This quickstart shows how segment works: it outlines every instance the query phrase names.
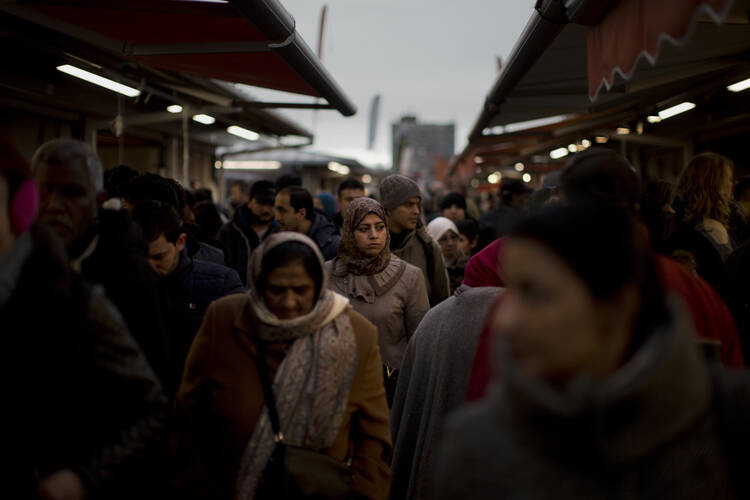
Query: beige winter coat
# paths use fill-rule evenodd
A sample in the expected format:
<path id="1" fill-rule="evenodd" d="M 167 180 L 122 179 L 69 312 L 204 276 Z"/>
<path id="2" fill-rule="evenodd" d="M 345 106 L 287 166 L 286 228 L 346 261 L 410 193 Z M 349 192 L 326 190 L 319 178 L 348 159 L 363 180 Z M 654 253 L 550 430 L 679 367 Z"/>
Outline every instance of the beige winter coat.
<path id="1" fill-rule="evenodd" d="M 418 268 L 392 255 L 387 267 L 380 273 L 370 276 L 349 274 L 343 265 L 333 266 L 338 261 L 329 261 L 324 264 L 329 277 L 328 288 L 349 298 L 353 308 L 377 326 L 380 352 L 383 363 L 392 368 L 400 369 L 405 350 L 409 339 L 430 307 L 423 274 Z"/>

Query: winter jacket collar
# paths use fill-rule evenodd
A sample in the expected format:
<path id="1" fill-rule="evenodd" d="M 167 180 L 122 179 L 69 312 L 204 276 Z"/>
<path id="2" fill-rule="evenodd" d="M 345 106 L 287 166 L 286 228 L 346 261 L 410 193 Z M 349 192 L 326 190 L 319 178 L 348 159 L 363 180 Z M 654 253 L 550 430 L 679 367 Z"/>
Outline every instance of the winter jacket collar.
<path id="1" fill-rule="evenodd" d="M 496 411 L 508 421 L 515 432 L 553 454 L 579 457 L 585 460 L 603 460 L 608 463 L 619 464 L 636 460 L 684 431 L 709 408 L 711 394 L 710 383 L 704 363 L 701 359 L 689 315 L 679 299 L 669 298 L 670 323 L 652 334 L 627 362 L 612 376 L 601 382 L 582 376 L 572 381 L 562 390 L 554 389 L 538 380 L 522 373 L 515 367 L 507 343 L 498 342 L 500 380 L 491 385 L 490 401 Z"/>

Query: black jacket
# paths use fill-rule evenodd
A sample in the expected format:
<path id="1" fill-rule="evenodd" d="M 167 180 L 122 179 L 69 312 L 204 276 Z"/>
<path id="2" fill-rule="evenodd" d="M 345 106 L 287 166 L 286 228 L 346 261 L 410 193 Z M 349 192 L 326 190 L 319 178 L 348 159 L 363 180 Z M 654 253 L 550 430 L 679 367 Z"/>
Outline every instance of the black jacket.
<path id="1" fill-rule="evenodd" d="M 336 256 L 340 239 L 340 232 L 338 227 L 325 215 L 315 211 L 313 215 L 312 223 L 306 235 L 315 241 L 320 249 L 325 261 L 332 259 Z"/>
<path id="2" fill-rule="evenodd" d="M 168 396 L 173 396 L 181 380 L 183 367 L 190 347 L 203 319 L 206 310 L 211 302 L 223 296 L 235 293 L 243 293 L 245 290 L 237 274 L 233 269 L 208 262 L 192 259 L 184 249 L 176 270 L 171 274 L 163 278 L 163 288 L 168 304 L 168 313 L 170 336 L 170 373 L 168 387 Z"/>
<path id="3" fill-rule="evenodd" d="M 147 261 L 147 247 L 139 226 L 133 222 L 127 211 L 100 210 L 95 235 L 97 239 L 93 253 L 81 262 L 81 273 L 89 283 L 102 285 L 108 297 L 120 311 L 130 332 L 143 350 L 149 363 L 163 383 L 168 373 L 168 345 L 166 315 L 166 308 L 158 292 L 159 279 Z"/>
<path id="4" fill-rule="evenodd" d="M 6 430 L 4 450 L 11 459 L 6 469 L 4 490 L 16 498 L 34 498 L 37 481 L 60 469 L 72 469 L 84 480 L 89 498 L 149 497 L 154 488 L 148 478 L 166 474 L 162 452 L 166 453 L 165 424 L 168 412 L 167 401 L 153 372 L 116 311 L 100 292 L 101 288 L 89 289 L 79 275 L 71 272 L 61 245 L 51 234 L 37 227 L 23 237 L 30 253 L 18 257 L 16 263 L 8 264 L 9 253 L 19 248 L 20 238 L 9 252 L 0 257 L 0 271 L 6 278 L 9 268 L 19 269 L 11 294 L 0 302 L 0 323 L 2 327 L 5 357 L 2 366 Z"/>
<path id="5" fill-rule="evenodd" d="M 250 227 L 249 214 L 250 209 L 246 205 L 242 205 L 234 214 L 231 220 L 220 229 L 218 236 L 224 247 L 224 254 L 226 265 L 237 272 L 243 285 L 247 286 L 247 269 L 249 258 L 253 250 L 259 246 L 262 240 L 257 235 L 254 230 Z M 275 220 L 261 238 L 264 239 L 278 230 L 278 223 Z"/>

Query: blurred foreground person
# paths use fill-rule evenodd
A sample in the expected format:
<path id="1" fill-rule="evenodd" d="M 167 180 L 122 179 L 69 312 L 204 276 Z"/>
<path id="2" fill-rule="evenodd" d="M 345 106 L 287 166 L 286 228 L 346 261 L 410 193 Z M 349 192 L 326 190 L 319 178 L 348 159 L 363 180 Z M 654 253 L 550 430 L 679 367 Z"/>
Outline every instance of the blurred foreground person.
<path id="1" fill-rule="evenodd" d="M 141 227 L 148 244 L 148 257 L 150 265 L 159 276 L 167 303 L 167 318 L 169 330 L 169 348 L 170 372 L 165 384 L 168 396 L 172 399 L 182 378 L 183 369 L 188 352 L 202 321 L 207 308 L 211 302 L 226 295 L 245 291 L 235 270 L 218 264 L 192 258 L 188 252 L 186 244 L 187 237 L 176 212 L 170 205 L 156 201 L 144 200 L 135 205 L 132 211 L 133 218 Z"/>
<path id="2" fill-rule="evenodd" d="M 429 307 L 429 303 L 423 276 L 419 269 L 391 254 L 389 247 L 390 239 L 385 212 L 381 205 L 373 199 L 362 197 L 351 201 L 344 217 L 342 238 L 336 258 L 326 263 L 326 271 L 329 276 L 328 288 L 350 299 L 353 308 L 377 326 L 380 352 L 384 366 L 385 384 L 389 407 L 393 397 L 402 360 L 407 344 Z"/>
<path id="3" fill-rule="evenodd" d="M 679 299 L 663 296 L 646 237 L 627 214 L 611 207 L 569 206 L 547 210 L 526 220 L 512 233 L 500 256 L 508 287 L 492 324 L 498 334 L 495 352 L 497 374 L 484 400 L 449 417 L 436 472 L 436 498 L 527 498 L 572 499 L 647 498 L 714 499 L 747 498 L 740 489 L 746 482 L 741 468 L 745 461 L 733 439 L 747 435 L 750 389 L 747 379 L 731 379 L 717 367 L 712 372 L 705 362 L 688 313 Z"/>
<path id="4" fill-rule="evenodd" d="M 416 182 L 405 176 L 394 174 L 383 179 L 379 186 L 382 205 L 386 211 L 391 240 L 390 245 L 391 252 L 407 262 L 421 269 L 423 273 L 431 307 L 450 296 L 450 285 L 439 245 L 429 236 L 420 218 L 422 194 Z"/>
<path id="5" fill-rule="evenodd" d="M 636 218 L 641 187 L 640 180 L 623 156 L 613 151 L 599 147 L 594 147 L 575 155 L 561 175 L 560 203 L 590 203 L 611 206 L 624 210 L 632 217 Z M 744 367 L 744 360 L 736 325 L 727 305 L 708 283 L 673 260 L 662 255 L 652 254 L 660 283 L 665 290 L 679 294 L 689 309 L 698 337 L 719 342 L 720 359 L 725 366 Z M 492 368 L 490 360 L 492 349 L 492 336 L 486 328 L 480 337 L 467 395 L 469 399 L 476 399 L 483 395 L 489 381 Z M 500 239 L 485 249 L 501 250 L 504 240 Z M 645 234 L 646 228 L 641 226 Z"/>
<path id="6" fill-rule="evenodd" d="M 248 294 L 230 296 L 212 303 L 190 351 L 176 404 L 178 466 L 182 473 L 177 481 L 185 498 L 227 499 L 282 498 L 283 486 L 273 480 L 275 468 L 279 465 L 274 435 L 288 447 L 301 447 L 315 452 L 315 460 L 324 460 L 337 470 L 344 469 L 350 483 L 347 498 L 387 498 L 391 449 L 388 427 L 388 414 L 377 342 L 377 330 L 364 317 L 351 309 L 346 298 L 327 289 L 322 257 L 314 241 L 296 232 L 282 232 L 272 235 L 254 252 L 250 266 L 251 288 Z M 273 388 L 264 389 L 264 374 L 270 372 Z M 274 424 L 269 408 L 276 407 L 280 429 Z M 321 477 L 325 487 L 341 486 L 341 481 L 332 482 Z M 275 402 L 268 402 L 271 391 Z M 331 493 L 325 489 L 322 498 Z"/>
<path id="7" fill-rule="evenodd" d="M 4 450 L 10 460 L 6 466 L 4 490 L 12 498 L 66 499 L 147 497 L 154 489 L 148 472 L 159 470 L 157 459 L 168 408 L 157 379 L 136 343 L 129 334 L 120 314 L 105 297 L 101 287 L 87 287 L 80 275 L 70 270 L 64 248 L 52 232 L 40 225 L 31 226 L 37 203 L 37 192 L 25 161 L 6 144 L 1 144 L 3 160 L 0 164 L 0 321 L 4 338 L 5 357 L 2 376 L 7 382 L 5 389 L 7 435 L 4 439 Z"/>
<path id="8" fill-rule="evenodd" d="M 107 296 L 122 314 L 130 332 L 143 350 L 149 363 L 162 381 L 169 373 L 167 354 L 168 349 L 165 312 L 157 290 L 158 278 L 151 269 L 146 259 L 146 245 L 139 227 L 133 222 L 128 211 L 101 209 L 100 204 L 106 196 L 103 192 L 103 175 L 100 159 L 87 143 L 71 139 L 56 139 L 39 146 L 32 159 L 32 168 L 40 193 L 40 221 L 52 229 L 63 243 L 72 266 L 90 283 L 102 285 Z"/>
<path id="9" fill-rule="evenodd" d="M 461 285 L 452 296 L 431 309 L 423 318 L 406 349 L 391 412 L 391 429 L 394 446 L 394 454 L 391 466 L 392 474 L 391 499 L 433 499 L 432 489 L 434 465 L 445 416 L 464 402 L 477 341 L 482 330 L 487 312 L 502 290 L 494 276 L 475 273 L 471 269 L 497 269 L 497 252 L 492 260 L 483 263 L 484 255 L 478 255 L 472 258 L 467 266 L 467 278 L 474 286 Z"/>

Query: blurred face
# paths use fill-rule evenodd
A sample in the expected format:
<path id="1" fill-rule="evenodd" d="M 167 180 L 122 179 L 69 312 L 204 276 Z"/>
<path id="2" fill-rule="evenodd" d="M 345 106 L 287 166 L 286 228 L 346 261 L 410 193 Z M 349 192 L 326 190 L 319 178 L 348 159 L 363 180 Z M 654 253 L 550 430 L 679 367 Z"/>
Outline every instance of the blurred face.
<path id="1" fill-rule="evenodd" d="M 541 244 L 527 239 L 508 240 L 501 257 L 501 266 L 505 273 L 507 291 L 493 320 L 493 330 L 510 342 L 513 356 L 521 370 L 552 383 L 559 382 L 563 383 L 581 372 L 604 376 L 615 370 L 622 360 L 629 340 L 629 334 L 618 334 L 607 327 L 613 321 L 622 323 L 622 318 L 616 318 L 612 308 L 596 302 L 585 283 L 561 258 Z"/>
<path id="2" fill-rule="evenodd" d="M 459 236 L 452 230 L 447 230 L 438 240 L 438 244 L 439 244 L 443 255 L 446 261 L 453 261 L 458 257 L 459 247 L 458 248 Z"/>
<path id="3" fill-rule="evenodd" d="M 384 249 L 387 238 L 387 231 L 385 222 L 373 212 L 364 217 L 362 221 L 355 229 L 354 234 L 356 243 L 359 250 L 369 257 L 375 257 Z"/>
<path id="4" fill-rule="evenodd" d="M 351 202 L 353 200 L 360 197 L 364 197 L 365 195 L 364 191 L 360 189 L 343 189 L 339 195 L 338 200 L 342 214 L 346 214 L 346 209 Z"/>
<path id="5" fill-rule="evenodd" d="M 452 205 L 444 209 L 443 210 L 443 216 L 455 222 L 461 221 L 466 219 L 466 214 L 464 209 L 456 205 Z"/>
<path id="6" fill-rule="evenodd" d="M 420 197 L 414 197 L 391 210 L 388 215 L 389 219 L 389 224 L 393 232 L 398 233 L 405 231 L 413 230 L 416 228 L 420 213 Z"/>
<path id="7" fill-rule="evenodd" d="M 465 256 L 471 256 L 473 250 L 476 246 L 479 238 L 473 238 L 475 239 L 470 241 L 464 234 L 459 234 L 459 239 L 458 244 L 460 252 Z"/>
<path id="8" fill-rule="evenodd" d="M 177 267 L 179 262 L 180 252 L 184 249 L 186 240 L 186 234 L 182 233 L 177 239 L 175 243 L 169 242 L 166 238 L 164 234 L 162 234 L 148 245 L 148 261 L 152 268 L 159 276 L 164 277 L 174 272 Z"/>
<path id="9" fill-rule="evenodd" d="M 280 225 L 280 229 L 283 231 L 290 231 L 303 232 L 299 230 L 305 219 L 305 209 L 301 209 L 297 212 L 290 204 L 290 198 L 288 194 L 283 194 L 283 193 L 276 196 L 274 209 L 276 217 Z"/>
<path id="10" fill-rule="evenodd" d="M 248 197 L 242 190 L 239 186 L 233 185 L 230 189 L 230 200 L 233 206 L 240 206 L 248 201 Z"/>
<path id="11" fill-rule="evenodd" d="M 253 213 L 260 221 L 264 223 L 269 224 L 273 221 L 274 215 L 274 209 L 273 205 L 269 204 L 260 203 L 254 198 L 248 201 L 248 206 Z"/>
<path id="12" fill-rule="evenodd" d="M 301 262 L 293 262 L 286 265 L 278 267 L 270 272 L 267 279 L 265 290 L 265 298 L 268 309 L 280 319 L 293 319 L 311 311 L 315 303 L 315 282 Z"/>
<path id="13" fill-rule="evenodd" d="M 84 161 L 80 159 L 74 159 L 62 164 L 51 165 L 41 163 L 37 168 L 35 174 L 40 190 L 40 211 L 39 218 L 54 230 L 62 240 L 66 247 L 82 235 L 89 227 L 96 217 L 97 209 L 96 192 L 92 184 Z"/>

